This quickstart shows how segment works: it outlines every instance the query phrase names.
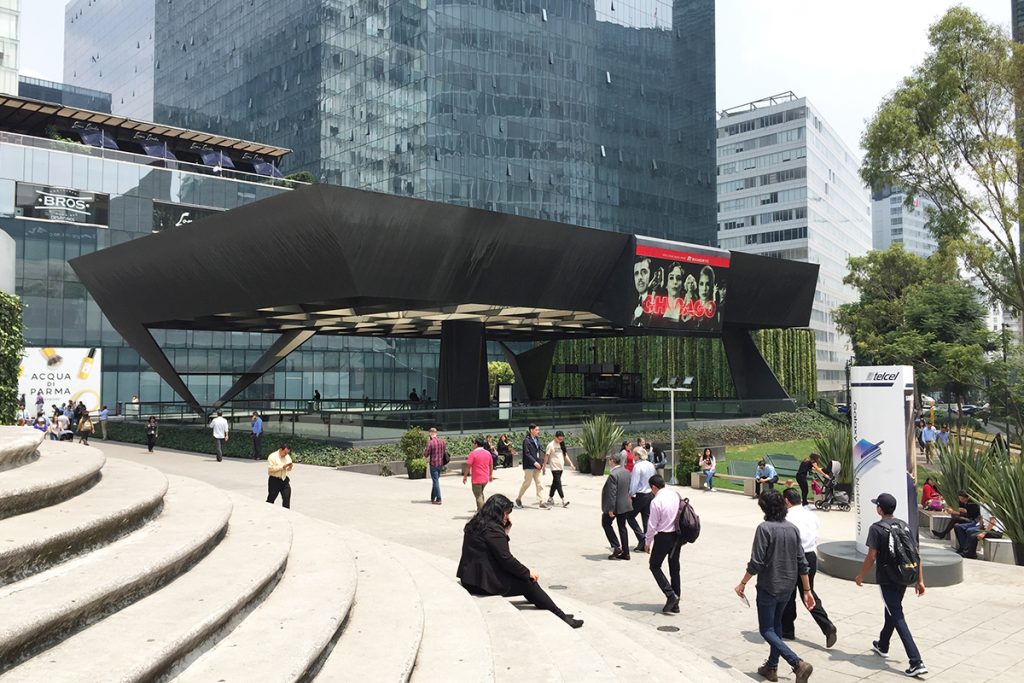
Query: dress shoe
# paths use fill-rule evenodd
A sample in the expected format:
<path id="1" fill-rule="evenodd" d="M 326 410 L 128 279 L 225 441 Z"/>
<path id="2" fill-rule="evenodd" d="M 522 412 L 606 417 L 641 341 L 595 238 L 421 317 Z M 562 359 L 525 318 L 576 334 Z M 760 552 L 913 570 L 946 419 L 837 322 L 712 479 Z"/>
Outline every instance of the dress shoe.
<path id="1" fill-rule="evenodd" d="M 623 560 L 627 561 L 630 560 L 630 554 L 621 553 L 614 558 L 618 560 Z"/>
<path id="2" fill-rule="evenodd" d="M 668 599 L 665 605 L 662 610 L 662 612 L 667 614 L 672 613 L 678 613 L 679 609 L 680 598 L 674 595 Z"/>
<path id="3" fill-rule="evenodd" d="M 621 555 L 621 550 L 616 549 L 612 553 L 608 558 L 610 560 L 618 559 Z"/>
<path id="4" fill-rule="evenodd" d="M 646 552 L 646 547 L 643 543 L 639 543 L 634 549 L 635 552 L 642 552 L 640 553 Z"/>
<path id="5" fill-rule="evenodd" d="M 813 666 L 808 662 L 802 659 L 797 666 L 793 667 L 793 671 L 795 675 L 795 683 L 806 683 L 813 671 Z"/>
<path id="6" fill-rule="evenodd" d="M 585 622 L 582 620 L 576 619 L 566 615 L 566 617 L 562 620 L 571 627 L 575 629 L 581 628 Z"/>
<path id="7" fill-rule="evenodd" d="M 837 640 L 837 629 L 834 625 L 831 630 L 826 635 L 826 648 L 832 648 L 835 644 Z"/>

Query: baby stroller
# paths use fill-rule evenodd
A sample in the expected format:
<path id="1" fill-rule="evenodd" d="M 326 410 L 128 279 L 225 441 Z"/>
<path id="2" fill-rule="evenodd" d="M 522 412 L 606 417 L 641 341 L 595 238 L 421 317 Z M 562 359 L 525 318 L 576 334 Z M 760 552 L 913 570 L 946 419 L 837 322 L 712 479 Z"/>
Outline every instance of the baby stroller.
<path id="1" fill-rule="evenodd" d="M 849 511 L 851 508 L 849 496 L 846 492 L 840 491 L 836 491 L 836 484 L 841 468 L 841 464 L 837 461 L 833 461 L 831 468 L 831 477 L 825 479 L 822 483 L 822 496 L 815 501 L 815 508 L 824 511 L 828 511 L 835 507 L 843 511 Z"/>

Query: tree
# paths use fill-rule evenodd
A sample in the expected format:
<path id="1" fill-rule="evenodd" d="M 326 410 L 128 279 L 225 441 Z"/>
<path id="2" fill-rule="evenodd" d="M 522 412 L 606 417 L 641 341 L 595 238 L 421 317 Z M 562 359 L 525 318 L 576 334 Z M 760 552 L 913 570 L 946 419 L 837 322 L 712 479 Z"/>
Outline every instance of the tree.
<path id="1" fill-rule="evenodd" d="M 951 9 L 928 30 L 931 49 L 923 62 L 883 101 L 861 140 L 866 153 L 860 173 L 869 186 L 893 185 L 903 187 L 910 201 L 915 194 L 929 196 L 937 206 L 929 218 L 929 227 L 946 247 L 980 278 L 989 296 L 1011 310 L 1024 311 L 1024 271 L 1020 250 L 1021 208 L 1019 198 L 1022 128 L 1015 116 L 1015 107 L 1024 92 L 1024 48 L 1013 42 L 1002 28 L 959 5 Z"/>
<path id="2" fill-rule="evenodd" d="M 840 306 L 834 315 L 839 329 L 850 336 L 858 363 L 865 365 L 909 364 L 914 366 L 920 389 L 946 389 L 952 392 L 960 405 L 969 390 L 980 385 L 985 365 L 985 352 L 994 346 L 984 324 L 985 309 L 976 290 L 957 281 L 957 262 L 942 250 L 926 259 L 904 251 L 901 245 L 895 244 L 889 249 L 849 259 L 849 272 L 843 281 L 859 290 L 860 297 L 857 302 Z"/>
<path id="3" fill-rule="evenodd" d="M 489 395 L 493 397 L 496 393 L 498 384 L 512 384 L 516 381 L 510 363 L 502 361 L 492 361 L 487 364 L 489 390 Z"/>

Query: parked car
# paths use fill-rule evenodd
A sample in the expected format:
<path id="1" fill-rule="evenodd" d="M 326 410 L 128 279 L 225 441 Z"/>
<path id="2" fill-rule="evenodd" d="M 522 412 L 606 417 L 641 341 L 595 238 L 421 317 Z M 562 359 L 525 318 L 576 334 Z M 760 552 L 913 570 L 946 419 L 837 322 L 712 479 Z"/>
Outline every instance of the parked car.
<path id="1" fill-rule="evenodd" d="M 838 413 L 843 414 L 849 413 L 849 405 L 845 403 L 835 403 L 835 407 Z"/>

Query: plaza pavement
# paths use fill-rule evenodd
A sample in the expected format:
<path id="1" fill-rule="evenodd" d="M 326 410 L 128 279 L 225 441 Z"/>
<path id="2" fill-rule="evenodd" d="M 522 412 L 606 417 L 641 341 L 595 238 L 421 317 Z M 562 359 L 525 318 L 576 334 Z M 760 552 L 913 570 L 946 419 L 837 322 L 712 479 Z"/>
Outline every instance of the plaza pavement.
<path id="1" fill-rule="evenodd" d="M 528 509 L 513 512 L 512 552 L 540 576 L 540 580 L 557 601 L 560 592 L 650 625 L 679 628 L 663 635 L 677 638 L 714 661 L 759 679 L 755 672 L 769 651 L 757 632 L 756 611 L 743 606 L 732 590 L 743 575 L 754 527 L 762 519 L 756 503 L 740 494 L 680 489 L 694 503 L 703 523 L 699 541 L 682 549 L 682 614 L 667 617 L 658 612 L 665 601 L 647 569 L 647 555 L 634 553 L 630 562 L 611 562 L 600 523 L 599 492 L 605 478 L 567 472 L 562 481 L 571 506 L 539 510 L 532 492 L 523 497 Z M 965 683 L 1024 680 L 1024 568 L 978 561 L 966 561 L 962 585 L 928 590 L 923 598 L 908 596 L 904 602 L 909 624 L 930 672 L 926 680 Z M 443 506 L 429 505 L 430 479 L 410 481 L 404 475 L 386 478 L 297 464 L 292 476 L 293 510 L 456 561 L 461 549 L 462 527 L 475 510 L 471 489 L 458 475 L 442 477 Z M 821 634 L 801 606 L 793 649 L 815 666 L 814 681 L 901 680 L 908 662 L 895 634 L 887 662 L 869 650 L 883 622 L 882 602 L 877 589 L 818 574 L 816 589 L 839 632 L 836 647 L 826 651 Z M 228 459 L 218 464 L 213 457 L 160 449 L 149 455 L 144 447 L 93 440 L 106 455 L 153 466 L 165 472 L 201 479 L 220 488 L 261 499 L 266 497 L 265 463 Z M 822 520 L 821 541 L 851 539 L 854 513 L 818 513 Z M 502 493 L 514 499 L 523 477 L 519 467 L 496 472 L 498 479 L 487 487 L 486 494 Z M 622 641 L 609 647 L 643 648 L 645 644 L 624 632 Z M 779 680 L 793 680 L 793 674 L 783 665 Z"/>

